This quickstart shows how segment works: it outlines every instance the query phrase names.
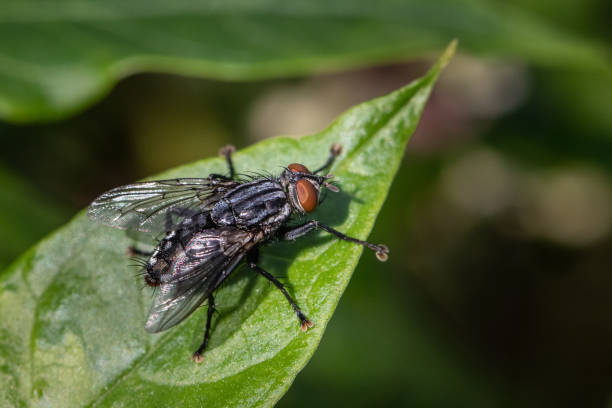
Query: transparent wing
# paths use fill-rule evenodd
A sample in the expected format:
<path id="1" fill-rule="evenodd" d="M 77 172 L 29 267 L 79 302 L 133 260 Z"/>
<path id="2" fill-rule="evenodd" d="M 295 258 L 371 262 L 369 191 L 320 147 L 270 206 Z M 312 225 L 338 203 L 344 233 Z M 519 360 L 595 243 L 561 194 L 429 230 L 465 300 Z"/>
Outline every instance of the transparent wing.
<path id="1" fill-rule="evenodd" d="M 238 184 L 237 182 L 206 178 L 183 178 L 177 179 L 143 182 L 126 185 L 115 188 L 103 194 L 92 202 L 88 209 L 88 215 L 91 219 L 117 228 L 159 233 L 172 230 L 176 228 L 187 218 L 210 210 L 214 204 L 225 192 Z"/>
<path id="2" fill-rule="evenodd" d="M 234 228 L 224 228 L 220 229 L 209 229 L 195 235 L 173 262 L 168 273 L 160 277 L 161 282 L 159 290 L 150 310 L 145 329 L 150 332 L 159 332 L 169 329 L 182 321 L 201 305 L 204 300 L 211 294 L 236 267 L 246 252 L 254 243 L 253 234 Z"/>

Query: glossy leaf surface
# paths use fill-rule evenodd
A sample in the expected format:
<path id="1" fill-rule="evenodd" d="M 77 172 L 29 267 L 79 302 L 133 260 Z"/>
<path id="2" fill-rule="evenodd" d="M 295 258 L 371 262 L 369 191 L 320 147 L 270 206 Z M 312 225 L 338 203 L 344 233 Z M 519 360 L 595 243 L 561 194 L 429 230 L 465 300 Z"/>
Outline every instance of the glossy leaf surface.
<path id="1" fill-rule="evenodd" d="M 283 394 L 314 352 L 362 253 L 361 247 L 334 239 L 324 234 L 314 234 L 295 242 L 270 244 L 262 249 L 262 266 L 285 281 L 298 302 L 316 325 L 306 333 L 302 333 L 294 314 L 279 291 L 246 269 L 239 269 L 217 295 L 218 314 L 214 322 L 211 342 L 201 365 L 194 364 L 189 357 L 201 340 L 206 310 L 202 308 L 177 327 L 158 335 L 147 334 L 142 327 L 152 298 L 125 255 L 126 249 L 132 242 L 125 232 L 93 223 L 82 213 L 29 251 L 0 276 L 0 406 L 199 406 L 216 407 L 245 406 L 272 406 Z M 259 170 L 277 172 L 288 163 L 299 162 L 314 168 L 324 161 L 332 142 L 340 142 L 345 149 L 332 170 L 342 191 L 329 195 L 313 216 L 352 236 L 366 239 L 372 227 L 435 81 L 454 51 L 454 42 L 425 76 L 390 94 L 355 107 L 340 117 L 326 131 L 297 140 L 286 138 L 270 139 L 237 152 L 234 157 L 238 173 Z M 154 178 L 195 177 L 224 172 L 224 161 L 218 157 L 197 162 L 168 171 Z"/>

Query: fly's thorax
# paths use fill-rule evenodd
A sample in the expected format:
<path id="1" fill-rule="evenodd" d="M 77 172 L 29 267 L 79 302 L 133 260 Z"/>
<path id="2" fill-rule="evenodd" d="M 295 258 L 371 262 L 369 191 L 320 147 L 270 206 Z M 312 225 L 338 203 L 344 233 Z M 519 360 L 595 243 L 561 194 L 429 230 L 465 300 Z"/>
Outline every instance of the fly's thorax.
<path id="1" fill-rule="evenodd" d="M 289 218 L 292 208 L 288 201 L 284 188 L 276 179 L 260 179 L 247 183 L 241 184 L 226 193 L 213 207 L 210 216 L 214 224 L 218 226 L 234 226 L 244 229 L 258 228 L 265 231 L 277 229 Z"/>

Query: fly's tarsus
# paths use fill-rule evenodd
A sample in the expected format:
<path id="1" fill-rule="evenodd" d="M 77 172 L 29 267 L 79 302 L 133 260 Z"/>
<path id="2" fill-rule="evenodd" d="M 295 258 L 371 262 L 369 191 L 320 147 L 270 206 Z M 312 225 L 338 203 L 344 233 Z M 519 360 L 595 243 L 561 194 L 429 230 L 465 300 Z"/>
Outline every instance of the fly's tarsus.
<path id="1" fill-rule="evenodd" d="M 301 326 L 300 324 L 301 331 L 306 332 L 308 329 L 313 327 L 314 325 L 311 321 L 304 316 L 302 320 L 301 318 Z"/>
<path id="2" fill-rule="evenodd" d="M 192 360 L 197 363 L 201 363 L 203 360 L 202 354 L 206 348 L 209 340 L 210 336 L 211 323 L 213 315 L 215 311 L 215 304 L 213 295 L 211 294 L 208 298 L 208 304 L 207 317 L 204 338 L 202 343 L 196 351 L 192 354 Z"/>
<path id="3" fill-rule="evenodd" d="M 379 261 L 384 262 L 388 260 L 388 256 L 389 250 L 387 246 L 383 244 L 378 244 L 377 247 L 379 248 L 376 252 L 376 256 Z"/>

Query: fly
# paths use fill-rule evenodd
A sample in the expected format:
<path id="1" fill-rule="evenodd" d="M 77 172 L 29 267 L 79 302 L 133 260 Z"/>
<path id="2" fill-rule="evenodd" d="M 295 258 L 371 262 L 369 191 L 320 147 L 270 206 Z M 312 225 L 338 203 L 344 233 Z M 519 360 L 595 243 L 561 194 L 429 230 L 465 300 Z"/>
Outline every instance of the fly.
<path id="1" fill-rule="evenodd" d="M 232 160 L 233 146 L 228 146 L 219 152 L 226 158 L 230 176 L 212 174 L 205 178 L 186 178 L 141 182 L 117 187 L 103 194 L 92 202 L 88 209 L 90 219 L 117 228 L 134 230 L 164 235 L 155 249 L 149 253 L 132 249 L 134 254 L 147 257 L 144 273 L 145 284 L 158 288 L 145 325 L 146 330 L 153 333 L 164 331 L 180 323 L 206 301 L 208 305 L 206 325 L 202 342 L 191 358 L 199 364 L 210 337 L 211 320 L 215 307 L 214 292 L 228 277 L 244 259 L 247 266 L 270 281 L 283 293 L 300 322 L 301 331 L 305 331 L 313 325 L 286 290 L 281 282 L 258 265 L 259 245 L 271 240 L 294 240 L 316 229 L 321 229 L 339 238 L 373 250 L 380 261 L 387 260 L 389 249 L 384 245 L 375 245 L 346 235 L 314 219 L 295 226 L 287 225 L 294 216 L 309 213 L 316 209 L 323 187 L 336 193 L 339 189 L 327 181 L 334 175 L 318 175 L 330 166 L 342 150 L 340 144 L 332 144 L 327 161 L 319 168 L 312 172 L 302 164 L 294 163 L 287 166 L 279 177 L 261 177 L 242 182 L 236 178 Z"/>

